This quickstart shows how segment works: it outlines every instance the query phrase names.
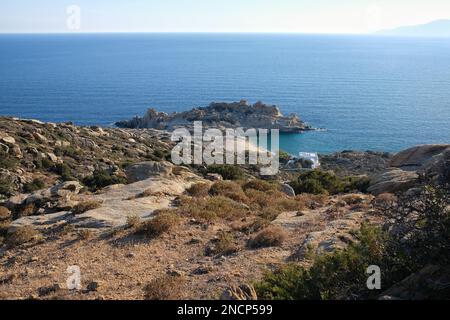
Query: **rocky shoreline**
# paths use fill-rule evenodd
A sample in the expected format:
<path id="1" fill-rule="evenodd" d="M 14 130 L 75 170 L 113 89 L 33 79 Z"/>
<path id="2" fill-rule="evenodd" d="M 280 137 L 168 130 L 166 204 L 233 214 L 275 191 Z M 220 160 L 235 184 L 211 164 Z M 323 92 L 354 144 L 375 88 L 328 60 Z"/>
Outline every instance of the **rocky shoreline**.
<path id="1" fill-rule="evenodd" d="M 241 127 L 245 129 L 251 128 L 274 129 L 278 129 L 282 132 L 287 133 L 300 133 L 306 131 L 313 130 L 313 128 L 304 122 L 295 114 L 284 116 L 278 107 L 273 105 L 267 105 L 261 102 L 251 105 L 246 101 L 243 100 L 239 102 L 229 103 L 212 103 L 207 107 L 203 107 L 195 108 L 189 111 L 168 114 L 163 112 L 159 112 L 154 109 L 149 109 L 143 117 L 136 117 L 132 119 L 117 122 L 115 125 L 121 128 L 150 128 L 171 131 L 179 127 L 192 128 L 193 121 L 202 121 L 203 128 L 216 128 L 221 129 Z"/>

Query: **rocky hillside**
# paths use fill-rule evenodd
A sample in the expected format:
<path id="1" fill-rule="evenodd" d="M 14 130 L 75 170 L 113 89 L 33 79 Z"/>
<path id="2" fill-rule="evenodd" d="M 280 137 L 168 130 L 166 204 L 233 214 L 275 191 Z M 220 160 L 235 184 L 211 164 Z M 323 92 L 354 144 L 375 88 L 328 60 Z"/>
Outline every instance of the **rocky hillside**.
<path id="1" fill-rule="evenodd" d="M 373 180 L 377 196 L 355 192 L 351 189 L 338 187 L 350 175 L 382 176 L 393 169 L 420 175 L 424 170 L 443 179 L 448 172 L 448 146 L 420 146 L 395 155 L 351 152 L 332 155 L 322 160 L 327 170 L 339 171 L 342 178 L 336 178 L 333 173 L 311 175 L 299 186 L 304 187 L 324 183 L 324 190 L 320 194 L 296 193 L 283 181 L 296 178 L 283 173 L 269 181 L 261 180 L 247 168 L 234 167 L 194 168 L 176 166 L 166 160 L 171 147 L 169 136 L 166 132 L 153 129 L 127 129 L 87 127 L 8 118 L 0 118 L 1 175 L 0 228 L 0 299 L 218 299 L 254 299 L 256 293 L 248 284 L 260 280 L 266 272 L 288 264 L 307 267 L 312 263 L 311 256 L 323 256 L 357 243 L 356 232 L 363 225 L 379 225 L 384 219 L 377 213 L 377 204 L 391 198 L 389 184 L 380 184 Z M 66 283 L 68 266 L 80 267 L 82 279 L 80 290 L 69 290 Z M 421 185 L 416 179 L 414 186 Z"/>
<path id="2" fill-rule="evenodd" d="M 128 128 L 152 128 L 162 130 L 172 130 L 178 127 L 192 127 L 193 121 L 202 121 L 204 127 L 225 128 L 238 128 L 236 127 L 251 128 L 278 129 L 282 132 L 300 132 L 313 129 L 306 124 L 296 115 L 283 116 L 278 107 L 271 105 L 267 105 L 260 102 L 251 105 L 244 101 L 232 103 L 212 103 L 207 107 L 196 108 L 185 112 L 168 114 L 163 112 L 159 112 L 154 109 L 149 109 L 142 118 L 138 117 L 129 120 L 116 123 L 117 127 Z"/>
<path id="3" fill-rule="evenodd" d="M 127 130 L 111 128 L 89 127 L 78 127 L 68 123 L 57 124 L 51 123 L 44 123 L 34 120 L 24 120 L 0 117 L 0 197 L 7 197 L 20 192 L 30 192 L 50 186 L 59 181 L 75 180 L 79 181 L 92 176 L 95 172 L 103 174 L 104 178 L 123 182 L 125 177 L 124 170 L 129 164 L 141 161 L 152 160 L 160 161 L 165 159 L 170 151 L 170 137 L 167 133 L 155 130 Z"/>

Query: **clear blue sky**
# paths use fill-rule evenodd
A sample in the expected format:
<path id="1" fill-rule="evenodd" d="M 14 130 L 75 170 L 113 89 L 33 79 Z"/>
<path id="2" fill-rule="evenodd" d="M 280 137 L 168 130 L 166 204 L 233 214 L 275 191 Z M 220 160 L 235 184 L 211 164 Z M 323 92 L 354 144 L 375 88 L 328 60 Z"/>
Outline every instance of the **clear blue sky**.
<path id="1" fill-rule="evenodd" d="M 66 28 L 67 17 L 66 8 L 70 5 L 78 5 L 81 10 L 81 28 L 78 32 L 296 32 L 319 33 L 365 33 L 399 26 L 425 23 L 433 20 L 450 18 L 450 0 L 71 0 L 0 0 L 0 33 L 19 32 L 73 32 Z"/>

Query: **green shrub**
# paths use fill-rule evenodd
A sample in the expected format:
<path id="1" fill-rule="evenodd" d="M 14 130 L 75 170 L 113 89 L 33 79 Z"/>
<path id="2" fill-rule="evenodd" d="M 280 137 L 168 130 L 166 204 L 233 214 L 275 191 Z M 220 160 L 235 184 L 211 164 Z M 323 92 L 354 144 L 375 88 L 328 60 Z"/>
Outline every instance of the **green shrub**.
<path id="1" fill-rule="evenodd" d="M 30 193 L 39 190 L 43 189 L 45 186 L 45 182 L 40 179 L 36 178 L 31 182 L 27 183 L 23 185 L 23 191 L 26 193 Z"/>
<path id="2" fill-rule="evenodd" d="M 370 186 L 371 180 L 369 177 L 365 176 L 351 176 L 345 178 L 342 183 L 343 183 L 343 191 L 346 192 L 351 192 L 358 191 L 363 193 L 367 193 L 367 191 Z"/>
<path id="3" fill-rule="evenodd" d="M 382 284 L 384 290 L 411 273 L 409 261 L 406 255 L 390 250 L 387 246 L 388 236 L 377 228 L 363 226 L 357 237 L 359 241 L 349 245 L 348 248 L 315 258 L 314 262 L 310 268 L 294 264 L 287 265 L 273 272 L 268 272 L 261 282 L 257 283 L 256 288 L 259 298 L 264 299 L 287 300 L 299 300 L 346 299 L 350 298 L 354 299 L 375 298 L 379 293 L 367 289 L 366 282 L 368 276 L 366 272 L 369 265 L 378 265 L 383 271 L 383 279 Z"/>
<path id="4" fill-rule="evenodd" d="M 290 154 L 285 151 L 281 150 L 280 149 L 279 155 L 279 159 L 280 163 L 287 163 L 291 158 Z"/>
<path id="5" fill-rule="evenodd" d="M 58 156 L 64 156 L 76 159 L 83 153 L 79 150 L 78 150 L 71 146 L 66 146 L 64 147 L 55 147 L 54 150 L 54 154 Z"/>
<path id="6" fill-rule="evenodd" d="M 8 169 L 12 169 L 16 167 L 18 164 L 18 160 L 12 157 L 7 153 L 4 150 L 0 149 L 0 168 Z"/>
<path id="7" fill-rule="evenodd" d="M 207 171 L 207 173 L 214 173 L 219 174 L 226 180 L 238 180 L 243 178 L 244 176 L 244 172 L 239 166 L 231 165 L 211 165 L 213 166 L 208 166 Z"/>
<path id="8" fill-rule="evenodd" d="M 126 184 L 127 182 L 126 178 L 113 175 L 111 175 L 108 171 L 104 170 L 96 170 L 92 175 L 87 177 L 83 179 L 83 184 L 88 187 L 91 191 L 96 191 L 110 185 L 121 184 Z"/>
<path id="9" fill-rule="evenodd" d="M 63 181 L 69 181 L 76 180 L 73 176 L 72 171 L 69 166 L 65 163 L 58 163 L 52 167 L 52 171 L 60 176 Z"/>
<path id="10" fill-rule="evenodd" d="M 9 197 L 13 193 L 14 189 L 13 183 L 8 179 L 1 177 L 0 178 L 0 195 L 2 195 L 5 197 Z"/>
<path id="11" fill-rule="evenodd" d="M 320 194 L 327 192 L 331 194 L 336 194 L 343 191 L 343 184 L 336 175 L 330 172 L 319 170 L 312 170 L 300 174 L 297 180 L 289 183 L 293 187 L 297 194 L 303 193 Z"/>

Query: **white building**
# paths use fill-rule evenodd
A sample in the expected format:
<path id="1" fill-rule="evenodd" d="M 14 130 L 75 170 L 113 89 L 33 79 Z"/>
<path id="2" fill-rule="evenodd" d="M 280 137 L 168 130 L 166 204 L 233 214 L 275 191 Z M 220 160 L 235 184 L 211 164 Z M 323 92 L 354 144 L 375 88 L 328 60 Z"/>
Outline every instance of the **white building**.
<path id="1" fill-rule="evenodd" d="M 312 169 L 316 169 L 320 167 L 320 163 L 318 154 L 316 153 L 304 152 L 300 152 L 299 155 L 299 159 L 302 160 L 308 160 L 312 162 L 311 170 Z"/>

